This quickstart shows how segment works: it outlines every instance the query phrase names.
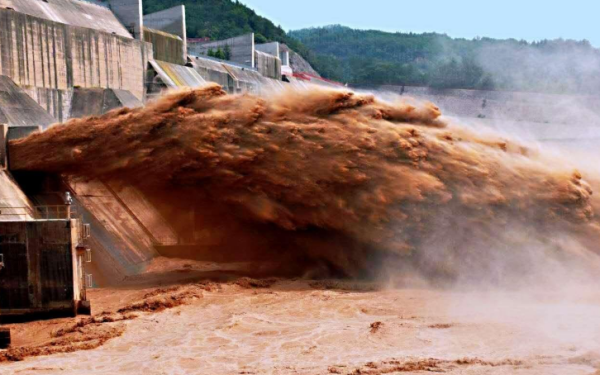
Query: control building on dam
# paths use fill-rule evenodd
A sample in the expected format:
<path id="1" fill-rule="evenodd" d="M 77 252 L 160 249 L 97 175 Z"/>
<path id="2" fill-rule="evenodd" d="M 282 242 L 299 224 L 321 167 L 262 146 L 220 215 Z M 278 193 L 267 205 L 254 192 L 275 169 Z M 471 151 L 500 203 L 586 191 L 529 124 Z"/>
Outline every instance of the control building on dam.
<path id="1" fill-rule="evenodd" d="M 13 170 L 8 160 L 18 160 L 18 155 L 11 155 L 7 142 L 70 119 L 102 114 L 119 107 L 137 107 L 171 89 L 200 86 L 210 82 L 217 82 L 229 93 L 251 92 L 260 94 L 264 91 L 281 89 L 288 85 L 320 84 L 337 87 L 341 85 L 320 78 L 299 55 L 279 43 L 256 44 L 252 33 L 221 41 L 187 39 L 185 6 L 177 6 L 151 14 L 142 14 L 142 0 L 0 0 L 0 146 L 0 318 L 90 312 L 90 305 L 86 298 L 86 288 L 114 284 L 133 278 L 157 255 L 170 255 L 194 244 L 194 213 L 189 207 L 181 207 L 181 223 L 167 223 L 155 205 L 141 192 L 130 186 L 120 186 L 104 181 L 81 181 L 54 175 Z M 208 56 L 208 50 L 226 47 L 232 51 L 227 61 Z M 213 253 L 207 250 L 204 254 L 209 261 Z"/>

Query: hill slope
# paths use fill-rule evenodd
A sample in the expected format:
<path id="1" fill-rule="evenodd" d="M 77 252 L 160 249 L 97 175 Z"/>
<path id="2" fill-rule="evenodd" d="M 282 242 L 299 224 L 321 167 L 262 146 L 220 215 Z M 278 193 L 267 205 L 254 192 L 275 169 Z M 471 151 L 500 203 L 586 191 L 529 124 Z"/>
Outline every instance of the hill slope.
<path id="1" fill-rule="evenodd" d="M 369 30 L 355 30 L 341 25 L 292 31 L 289 35 L 299 40 L 314 53 L 311 58 L 314 67 L 326 77 L 359 85 L 393 84 L 422 85 L 443 88 L 499 89 L 505 90 L 578 93 L 594 94 L 600 91 L 600 51 L 594 48 L 586 41 L 579 42 L 559 40 L 530 43 L 514 40 L 497 40 L 488 38 L 469 40 L 451 38 L 445 35 L 433 33 L 420 34 L 406 33 L 391 33 Z"/>

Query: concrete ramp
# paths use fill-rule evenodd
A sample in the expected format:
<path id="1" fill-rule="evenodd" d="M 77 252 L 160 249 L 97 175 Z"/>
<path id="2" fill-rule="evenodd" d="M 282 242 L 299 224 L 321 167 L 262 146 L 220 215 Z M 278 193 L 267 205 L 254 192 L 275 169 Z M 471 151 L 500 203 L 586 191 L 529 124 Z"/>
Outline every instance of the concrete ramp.
<path id="1" fill-rule="evenodd" d="M 154 60 L 150 60 L 149 63 L 152 68 L 167 87 L 175 89 L 185 87 L 196 88 L 205 85 L 207 82 L 192 68 L 185 66 L 178 65 L 162 61 Z"/>
<path id="2" fill-rule="evenodd" d="M 0 221 L 19 221 L 34 220 L 34 210 L 33 205 L 14 180 L 9 172 L 5 170 L 0 170 Z"/>
<path id="3" fill-rule="evenodd" d="M 108 186 L 101 182 L 97 181 L 86 182 L 82 181 L 70 181 L 69 184 L 74 193 L 78 211 L 82 214 L 84 221 L 91 224 L 91 245 L 94 251 L 94 277 L 100 285 L 110 285 L 142 271 L 147 262 L 157 255 L 154 246 L 154 242 L 140 222 Z"/>
<path id="4" fill-rule="evenodd" d="M 14 83 L 9 77 L 0 75 L 0 123 L 8 124 L 11 127 L 36 126 L 47 127 L 57 121 L 47 112 L 33 99 Z"/>
<path id="5" fill-rule="evenodd" d="M 179 239 L 177 233 L 163 217 L 160 213 L 139 190 L 131 186 L 118 186 L 110 183 L 105 185 L 129 212 L 147 234 L 155 245 L 173 245 L 178 243 Z"/>
<path id="6" fill-rule="evenodd" d="M 90 244 L 94 252 L 93 269 L 95 284 L 103 286 L 111 285 L 142 272 L 147 263 L 159 254 L 154 247 L 178 244 L 178 237 L 176 233 L 158 211 L 139 190 L 130 186 L 119 186 L 98 181 L 69 181 L 70 186 L 73 191 L 77 206 L 77 212 L 82 214 L 84 222 L 91 223 L 91 240 Z"/>
<path id="7" fill-rule="evenodd" d="M 95 116 L 104 114 L 114 109 L 124 107 L 135 108 L 143 105 L 133 94 L 126 90 L 95 88 L 77 88 L 74 90 L 70 116 L 70 118 L 78 118 L 90 116 Z"/>

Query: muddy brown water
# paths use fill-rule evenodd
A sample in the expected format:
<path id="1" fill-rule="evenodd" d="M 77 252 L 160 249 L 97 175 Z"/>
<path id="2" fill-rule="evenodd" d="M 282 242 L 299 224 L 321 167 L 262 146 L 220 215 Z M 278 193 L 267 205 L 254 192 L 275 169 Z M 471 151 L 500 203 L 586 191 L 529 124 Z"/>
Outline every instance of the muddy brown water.
<path id="1" fill-rule="evenodd" d="M 569 298 L 542 291 L 518 292 L 513 291 L 463 292 L 425 288 L 394 288 L 373 290 L 371 285 L 298 281 L 281 281 L 267 289 L 244 288 L 234 284 L 224 284 L 218 288 L 202 292 L 202 297 L 187 304 L 157 313 L 143 313 L 139 318 L 125 322 L 125 333 L 94 350 L 32 358 L 19 362 L 0 365 L 1 374 L 338 374 L 420 373 L 427 371 L 461 374 L 593 374 L 600 369 L 600 293 L 591 291 L 566 294 Z M 130 300 L 135 291 L 110 291 L 111 299 Z"/>

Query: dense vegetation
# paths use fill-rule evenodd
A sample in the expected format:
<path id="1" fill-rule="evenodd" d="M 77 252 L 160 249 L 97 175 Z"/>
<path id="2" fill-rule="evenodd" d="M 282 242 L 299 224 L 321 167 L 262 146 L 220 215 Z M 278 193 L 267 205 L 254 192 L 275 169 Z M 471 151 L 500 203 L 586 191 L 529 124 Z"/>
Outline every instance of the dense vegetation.
<path id="1" fill-rule="evenodd" d="M 390 33 L 370 30 L 356 30 L 341 26 L 305 29 L 291 32 L 290 36 L 297 38 L 312 51 L 310 61 L 321 74 L 329 78 L 358 85 L 400 84 L 452 88 L 494 89 L 549 92 L 594 93 L 600 92 L 600 51 L 593 48 L 586 40 L 581 42 L 561 40 L 528 43 L 524 41 L 478 38 L 473 40 L 455 39 L 439 34 Z"/>
<path id="2" fill-rule="evenodd" d="M 264 43 L 270 41 L 277 41 L 286 43 L 293 49 L 303 55 L 308 55 L 308 50 L 297 40 L 289 37 L 281 27 L 274 24 L 269 20 L 256 14 L 253 10 L 238 1 L 226 0 L 144 0 L 143 5 L 144 14 L 151 13 L 183 4 L 186 8 L 186 18 L 187 34 L 189 38 L 208 37 L 214 40 L 224 39 L 241 35 L 247 33 L 254 32 L 256 43 Z"/>

